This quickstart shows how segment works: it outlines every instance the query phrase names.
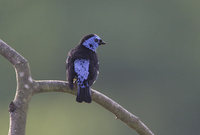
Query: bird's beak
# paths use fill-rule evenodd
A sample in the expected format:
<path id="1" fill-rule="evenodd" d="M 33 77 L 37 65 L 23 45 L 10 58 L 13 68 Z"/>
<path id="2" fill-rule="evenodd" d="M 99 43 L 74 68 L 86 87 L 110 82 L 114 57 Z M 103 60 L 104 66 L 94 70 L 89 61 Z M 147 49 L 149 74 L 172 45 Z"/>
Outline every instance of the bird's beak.
<path id="1" fill-rule="evenodd" d="M 103 41 L 99 44 L 101 45 L 105 45 L 107 43 Z"/>

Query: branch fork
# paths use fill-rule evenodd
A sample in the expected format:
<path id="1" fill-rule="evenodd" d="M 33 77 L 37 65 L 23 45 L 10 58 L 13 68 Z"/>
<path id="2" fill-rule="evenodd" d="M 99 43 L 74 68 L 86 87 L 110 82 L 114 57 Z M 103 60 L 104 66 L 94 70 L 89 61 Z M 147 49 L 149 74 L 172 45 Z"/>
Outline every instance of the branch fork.
<path id="1" fill-rule="evenodd" d="M 10 103 L 9 107 L 10 117 L 10 122 L 8 135 L 25 135 L 26 120 L 27 116 L 28 106 L 32 96 L 35 94 L 37 94 L 45 92 L 60 92 L 69 93 L 74 95 L 78 92 L 77 91 L 76 87 L 73 91 L 68 87 L 68 82 L 64 81 L 56 80 L 33 80 L 31 74 L 29 64 L 27 60 L 16 51 L 4 42 L 5 41 L 0 40 L 0 54 L 6 58 L 14 67 L 16 72 L 16 77 L 17 83 L 16 94 L 14 100 Z M 97 91 L 92 89 L 92 98 L 95 102 L 114 114 L 116 117 L 116 119 L 119 119 L 129 126 L 129 127 L 133 129 L 140 135 L 154 135 L 154 133 L 136 116 L 132 114 L 110 98 L 103 94 Z"/>

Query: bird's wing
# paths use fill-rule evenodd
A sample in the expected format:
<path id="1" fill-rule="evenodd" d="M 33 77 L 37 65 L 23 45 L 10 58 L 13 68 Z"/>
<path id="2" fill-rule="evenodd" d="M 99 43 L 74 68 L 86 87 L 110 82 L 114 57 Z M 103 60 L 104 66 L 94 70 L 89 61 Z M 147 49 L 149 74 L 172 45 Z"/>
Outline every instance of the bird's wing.
<path id="1" fill-rule="evenodd" d="M 74 71 L 76 72 L 78 79 L 79 83 L 83 83 L 84 81 L 88 79 L 89 71 L 89 64 L 90 64 L 89 60 L 85 59 L 76 59 L 74 62 Z"/>
<path id="2" fill-rule="evenodd" d="M 69 83 L 70 88 L 73 89 L 73 80 L 75 77 L 74 65 L 71 55 L 69 54 L 67 59 L 66 60 L 66 71 L 67 79 Z"/>
<path id="3" fill-rule="evenodd" d="M 96 54 L 94 54 L 90 63 L 89 73 L 90 73 L 88 78 L 89 82 L 89 86 L 91 86 L 95 81 L 96 80 L 99 73 L 99 67 L 98 58 Z"/>

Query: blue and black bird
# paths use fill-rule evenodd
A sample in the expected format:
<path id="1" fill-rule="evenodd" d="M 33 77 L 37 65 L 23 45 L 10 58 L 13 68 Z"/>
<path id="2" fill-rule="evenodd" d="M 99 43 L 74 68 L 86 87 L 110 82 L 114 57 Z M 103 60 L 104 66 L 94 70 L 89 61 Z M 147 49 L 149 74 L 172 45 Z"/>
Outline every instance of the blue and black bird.
<path id="1" fill-rule="evenodd" d="M 76 101 L 81 103 L 81 102 L 85 101 L 87 103 L 91 103 L 92 99 L 91 98 L 91 93 L 90 86 L 94 83 L 97 78 L 97 77 L 99 70 L 99 65 L 98 58 L 96 52 L 98 46 L 102 45 L 106 44 L 105 43 L 100 37 L 95 34 L 90 34 L 83 37 L 78 45 L 68 53 L 68 56 L 66 62 L 66 67 L 67 79 L 69 83 L 69 86 L 72 90 L 73 88 L 73 84 L 76 82 L 78 90 Z"/>

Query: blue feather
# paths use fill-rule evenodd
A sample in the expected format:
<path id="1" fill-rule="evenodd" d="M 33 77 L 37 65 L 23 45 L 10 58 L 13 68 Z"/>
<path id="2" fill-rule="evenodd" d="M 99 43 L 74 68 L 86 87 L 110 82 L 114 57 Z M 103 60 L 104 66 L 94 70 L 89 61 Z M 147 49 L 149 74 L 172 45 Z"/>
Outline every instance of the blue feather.
<path id="1" fill-rule="evenodd" d="M 74 69 L 77 75 L 78 79 L 78 85 L 82 88 L 86 88 L 84 87 L 88 86 L 88 83 L 83 82 L 88 79 L 89 71 L 89 60 L 83 59 L 78 59 L 74 61 Z"/>
<path id="2" fill-rule="evenodd" d="M 83 45 L 87 48 L 88 48 L 93 51 L 96 52 L 97 47 L 98 49 L 99 43 L 99 42 L 95 42 L 95 39 L 98 39 L 98 41 L 101 39 L 99 36 L 95 35 L 94 36 L 83 42 L 82 45 Z"/>

